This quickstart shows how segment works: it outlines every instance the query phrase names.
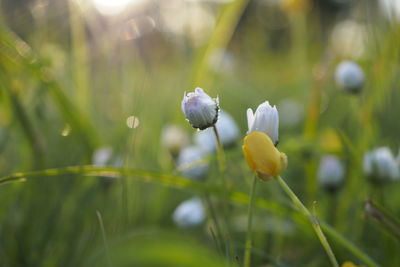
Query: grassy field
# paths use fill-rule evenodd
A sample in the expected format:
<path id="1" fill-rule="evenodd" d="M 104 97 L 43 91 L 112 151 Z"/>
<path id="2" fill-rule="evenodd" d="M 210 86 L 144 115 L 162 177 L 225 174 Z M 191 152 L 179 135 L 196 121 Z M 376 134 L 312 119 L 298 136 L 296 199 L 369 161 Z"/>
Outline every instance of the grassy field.
<path id="1" fill-rule="evenodd" d="M 252 219 L 251 266 L 331 266 L 326 247 L 313 229 L 321 229 L 339 266 L 400 266 L 400 175 L 385 175 L 379 170 L 400 170 L 400 88 L 400 10 L 395 8 L 396 1 L 239 0 L 229 1 L 137 0 L 0 0 L 0 266 L 243 266 L 248 222 L 249 195 L 254 176 L 242 152 L 242 143 L 248 129 L 246 111 L 266 101 L 277 106 L 280 121 L 278 149 L 287 155 L 289 165 L 280 175 L 311 213 L 308 218 L 288 197 L 277 178 L 257 182 Z M 181 110 L 182 96 L 200 86 L 213 98 L 218 96 L 221 109 L 231 115 L 239 128 L 234 141 L 222 151 L 208 150 L 197 162 L 178 155 L 185 147 L 199 144 L 196 138 L 199 132 L 191 127 Z M 355 93 L 339 86 L 334 74 L 341 61 L 356 61 L 364 72 L 362 89 Z M 368 173 L 365 167 L 365 153 L 380 147 L 389 148 L 397 165 L 393 167 L 383 159 Z M 328 189 L 321 181 L 323 160 L 327 155 L 338 159 L 342 167 L 332 167 L 324 174 L 338 174 L 343 181 Z M 194 218 L 195 207 L 189 208 L 187 215 L 195 222 L 183 222 L 175 215 L 181 203 L 194 198 L 203 210 Z M 167 127 L 172 125 L 177 130 L 165 138 Z M 193 168 L 202 168 L 200 177 L 193 178 Z M 389 10 L 382 2 L 394 4 Z M 189 165 L 179 166 L 181 158 Z"/>

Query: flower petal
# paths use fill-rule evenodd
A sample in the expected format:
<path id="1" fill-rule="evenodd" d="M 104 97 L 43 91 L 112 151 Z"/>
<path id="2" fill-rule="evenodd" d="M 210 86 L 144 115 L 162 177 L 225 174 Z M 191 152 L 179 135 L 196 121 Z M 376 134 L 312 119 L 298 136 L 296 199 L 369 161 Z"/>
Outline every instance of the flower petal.
<path id="1" fill-rule="evenodd" d="M 255 131 L 257 132 L 252 132 L 244 138 L 243 151 L 249 166 L 254 172 L 262 174 L 263 177 L 275 176 L 281 172 L 286 166 L 287 162 L 286 155 L 280 152 L 274 145 L 270 137 L 264 133 Z"/>

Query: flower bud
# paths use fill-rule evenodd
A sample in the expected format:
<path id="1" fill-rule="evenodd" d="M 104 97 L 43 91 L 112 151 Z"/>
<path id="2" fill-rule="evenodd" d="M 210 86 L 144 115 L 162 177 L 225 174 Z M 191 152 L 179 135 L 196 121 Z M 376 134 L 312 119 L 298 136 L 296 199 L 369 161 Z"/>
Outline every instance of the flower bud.
<path id="1" fill-rule="evenodd" d="M 337 190 L 342 184 L 344 179 L 345 171 L 343 164 L 337 156 L 327 155 L 322 158 L 319 165 L 318 174 L 318 180 L 321 186 L 329 191 L 333 192 Z"/>
<path id="2" fill-rule="evenodd" d="M 250 108 L 247 110 L 248 130 L 247 134 L 249 134 L 256 131 L 265 133 L 270 137 L 276 146 L 278 142 L 278 135 L 279 121 L 278 112 L 275 106 L 273 108 L 267 101 L 259 105 L 255 113 L 252 112 L 254 111 Z"/>
<path id="3" fill-rule="evenodd" d="M 118 167 L 118 168 L 123 166 L 123 160 L 121 156 L 114 152 L 112 147 L 103 146 L 105 147 L 100 147 L 96 149 L 93 153 L 92 158 L 92 164 L 95 166 L 100 167 L 109 166 Z"/>
<path id="4" fill-rule="evenodd" d="M 216 124 L 215 124 L 219 134 L 222 143 L 224 147 L 231 145 L 236 141 L 239 135 L 239 129 L 237 125 L 232 116 L 223 110 L 220 110 L 218 120 Z M 208 152 L 215 152 L 217 149 L 217 145 L 214 133 L 212 129 L 207 129 L 203 131 L 197 131 L 194 135 L 194 140 L 195 144 L 202 147 Z"/>
<path id="5" fill-rule="evenodd" d="M 196 146 L 190 146 L 181 150 L 177 160 L 177 165 L 178 169 L 182 175 L 188 178 L 193 179 L 200 179 L 204 178 L 207 173 L 209 166 L 208 162 L 205 161 L 205 157 L 207 156 L 207 152 L 200 147 Z"/>
<path id="6" fill-rule="evenodd" d="M 173 156 L 177 155 L 181 149 L 189 143 L 189 138 L 186 132 L 180 127 L 176 125 L 168 125 L 163 128 L 163 129 L 161 133 L 161 145 L 167 149 Z"/>
<path id="7" fill-rule="evenodd" d="M 343 89 L 348 92 L 353 93 L 357 93 L 361 90 L 364 83 L 364 73 L 360 66 L 356 63 L 351 61 L 342 61 L 337 67 L 335 72 L 335 76 L 336 84 Z"/>
<path id="8" fill-rule="evenodd" d="M 218 118 L 219 104 L 218 98 L 213 99 L 208 95 L 200 88 L 196 88 L 195 92 L 185 93 L 184 97 L 181 104 L 182 110 L 187 119 L 192 126 L 201 130 L 205 129 L 212 126 L 216 123 Z"/>
<path id="9" fill-rule="evenodd" d="M 301 122 L 304 118 L 304 107 L 298 102 L 292 99 L 287 98 L 283 100 L 277 105 L 280 111 L 279 121 L 280 125 L 288 128 L 295 127 L 301 123 Z"/>
<path id="10" fill-rule="evenodd" d="M 203 223 L 205 219 L 205 209 L 203 204 L 199 198 L 192 198 L 181 203 L 175 210 L 172 216 L 174 222 L 180 227 L 184 228 L 197 226 Z"/>
<path id="11" fill-rule="evenodd" d="M 274 145 L 270 137 L 262 132 L 255 131 L 247 135 L 244 139 L 244 143 L 242 147 L 245 157 L 250 168 L 257 174 L 259 178 L 263 180 L 267 180 L 279 174 L 286 168 L 287 164 L 287 159 L 286 155 L 278 150 Z"/>
<path id="12" fill-rule="evenodd" d="M 381 147 L 364 154 L 363 167 L 364 172 L 367 176 L 369 178 L 373 181 L 380 182 L 387 180 L 395 180 L 400 178 L 400 172 L 399 167 L 392 153 L 389 148 L 385 147 Z"/>
<path id="13" fill-rule="evenodd" d="M 96 166 L 101 167 L 105 166 L 108 164 L 110 164 L 111 159 L 113 155 L 113 149 L 110 147 L 100 147 L 93 152 L 92 159 L 92 164 Z"/>

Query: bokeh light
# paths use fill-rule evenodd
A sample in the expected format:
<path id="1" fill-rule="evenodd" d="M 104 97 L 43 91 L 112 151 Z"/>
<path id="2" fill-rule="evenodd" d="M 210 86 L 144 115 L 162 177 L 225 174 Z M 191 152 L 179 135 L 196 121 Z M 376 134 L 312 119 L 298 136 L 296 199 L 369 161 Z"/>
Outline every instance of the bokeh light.
<path id="1" fill-rule="evenodd" d="M 104 15 L 116 15 L 120 13 L 129 5 L 134 5 L 139 4 L 145 0 L 92 0 L 93 3 L 95 7 L 98 11 Z"/>

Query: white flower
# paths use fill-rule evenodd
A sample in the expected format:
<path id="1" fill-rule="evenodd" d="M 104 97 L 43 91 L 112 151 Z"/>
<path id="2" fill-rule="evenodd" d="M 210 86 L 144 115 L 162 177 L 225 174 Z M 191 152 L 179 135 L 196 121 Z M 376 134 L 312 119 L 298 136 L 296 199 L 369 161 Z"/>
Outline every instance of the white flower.
<path id="1" fill-rule="evenodd" d="M 345 170 L 343 164 L 337 156 L 327 155 L 321 158 L 319 166 L 318 173 L 318 180 L 321 186 L 329 190 L 334 190 L 338 188 L 343 182 L 345 175 Z"/>
<path id="2" fill-rule="evenodd" d="M 92 164 L 95 166 L 100 167 L 109 166 L 118 167 L 122 167 L 123 165 L 123 158 L 117 154 L 113 151 L 112 147 L 108 147 L 104 146 L 106 147 L 101 147 L 95 150 L 92 156 Z"/>
<path id="3" fill-rule="evenodd" d="M 218 98 L 213 99 L 208 95 L 200 88 L 196 88 L 195 92 L 185 93 L 184 97 L 182 101 L 181 106 L 183 112 L 186 117 L 191 125 L 195 128 L 202 130 L 212 126 L 217 122 L 218 117 L 219 105 Z"/>
<path id="4" fill-rule="evenodd" d="M 233 74 L 236 68 L 237 63 L 235 58 L 233 54 L 227 50 L 221 49 L 215 49 L 211 54 L 209 62 L 209 68 L 215 72 L 217 73 L 224 74 Z"/>
<path id="5" fill-rule="evenodd" d="M 340 20 L 333 28 L 330 38 L 330 43 L 334 52 L 338 57 L 342 57 L 356 59 L 361 57 L 365 53 L 367 41 L 368 33 L 367 27 L 363 24 L 355 20 L 350 19 L 346 20 Z"/>
<path id="6" fill-rule="evenodd" d="M 225 111 L 220 109 L 220 114 L 216 125 L 221 141 L 224 146 L 228 146 L 234 143 L 237 139 L 239 135 L 239 129 L 237 125 L 232 116 Z M 194 141 L 196 145 L 200 146 L 210 153 L 217 151 L 217 145 L 213 130 L 211 129 L 207 129 L 203 131 L 197 131 L 194 135 Z"/>
<path id="7" fill-rule="evenodd" d="M 280 111 L 279 121 L 281 126 L 288 127 L 294 127 L 296 126 L 303 120 L 304 116 L 304 107 L 298 102 L 292 99 L 288 98 L 279 102 L 278 107 Z"/>
<path id="8" fill-rule="evenodd" d="M 205 150 L 198 146 L 190 146 L 181 150 L 177 160 L 177 167 L 181 174 L 187 178 L 196 179 L 200 179 L 204 177 L 207 173 L 209 165 L 205 158 L 209 154 Z"/>
<path id="9" fill-rule="evenodd" d="M 180 127 L 176 125 L 166 125 L 163 129 L 161 133 L 161 145 L 164 147 L 173 154 L 175 154 L 179 152 L 184 146 L 188 145 L 189 141 L 189 137 L 187 133 Z"/>
<path id="10" fill-rule="evenodd" d="M 335 80 L 337 85 L 346 91 L 353 93 L 358 93 L 361 89 L 364 83 L 364 73 L 361 67 L 356 63 L 352 61 L 343 61 L 336 67 L 335 76 Z"/>
<path id="11" fill-rule="evenodd" d="M 398 23 L 400 20 L 400 1 L 396 0 L 381 0 L 379 1 L 380 7 L 381 9 L 388 18 L 390 20 L 397 20 Z"/>
<path id="12" fill-rule="evenodd" d="M 400 178 L 400 173 L 399 166 L 397 162 L 389 148 L 385 147 L 381 147 L 364 154 L 363 167 L 364 171 L 367 176 L 372 179 L 378 181 L 391 180 L 395 180 Z"/>
<path id="13" fill-rule="evenodd" d="M 181 203 L 175 210 L 172 216 L 173 220 L 178 226 L 183 228 L 197 226 L 203 223 L 205 219 L 205 209 L 203 204 L 199 198 L 192 198 Z"/>
<path id="14" fill-rule="evenodd" d="M 275 106 L 273 108 L 267 101 L 259 105 L 255 113 L 253 115 L 253 111 L 250 107 L 247 111 L 248 128 L 249 128 L 247 134 L 256 131 L 263 132 L 267 134 L 271 139 L 275 145 L 278 143 L 278 135 L 279 121 L 278 112 Z"/>
<path id="15" fill-rule="evenodd" d="M 396 160 L 399 167 L 400 169 L 400 148 L 397 156 L 396 159 Z"/>
<path id="16" fill-rule="evenodd" d="M 108 164 L 109 164 L 113 154 L 113 149 L 110 147 L 100 147 L 93 152 L 92 159 L 92 164 L 100 167 L 105 166 Z"/>

